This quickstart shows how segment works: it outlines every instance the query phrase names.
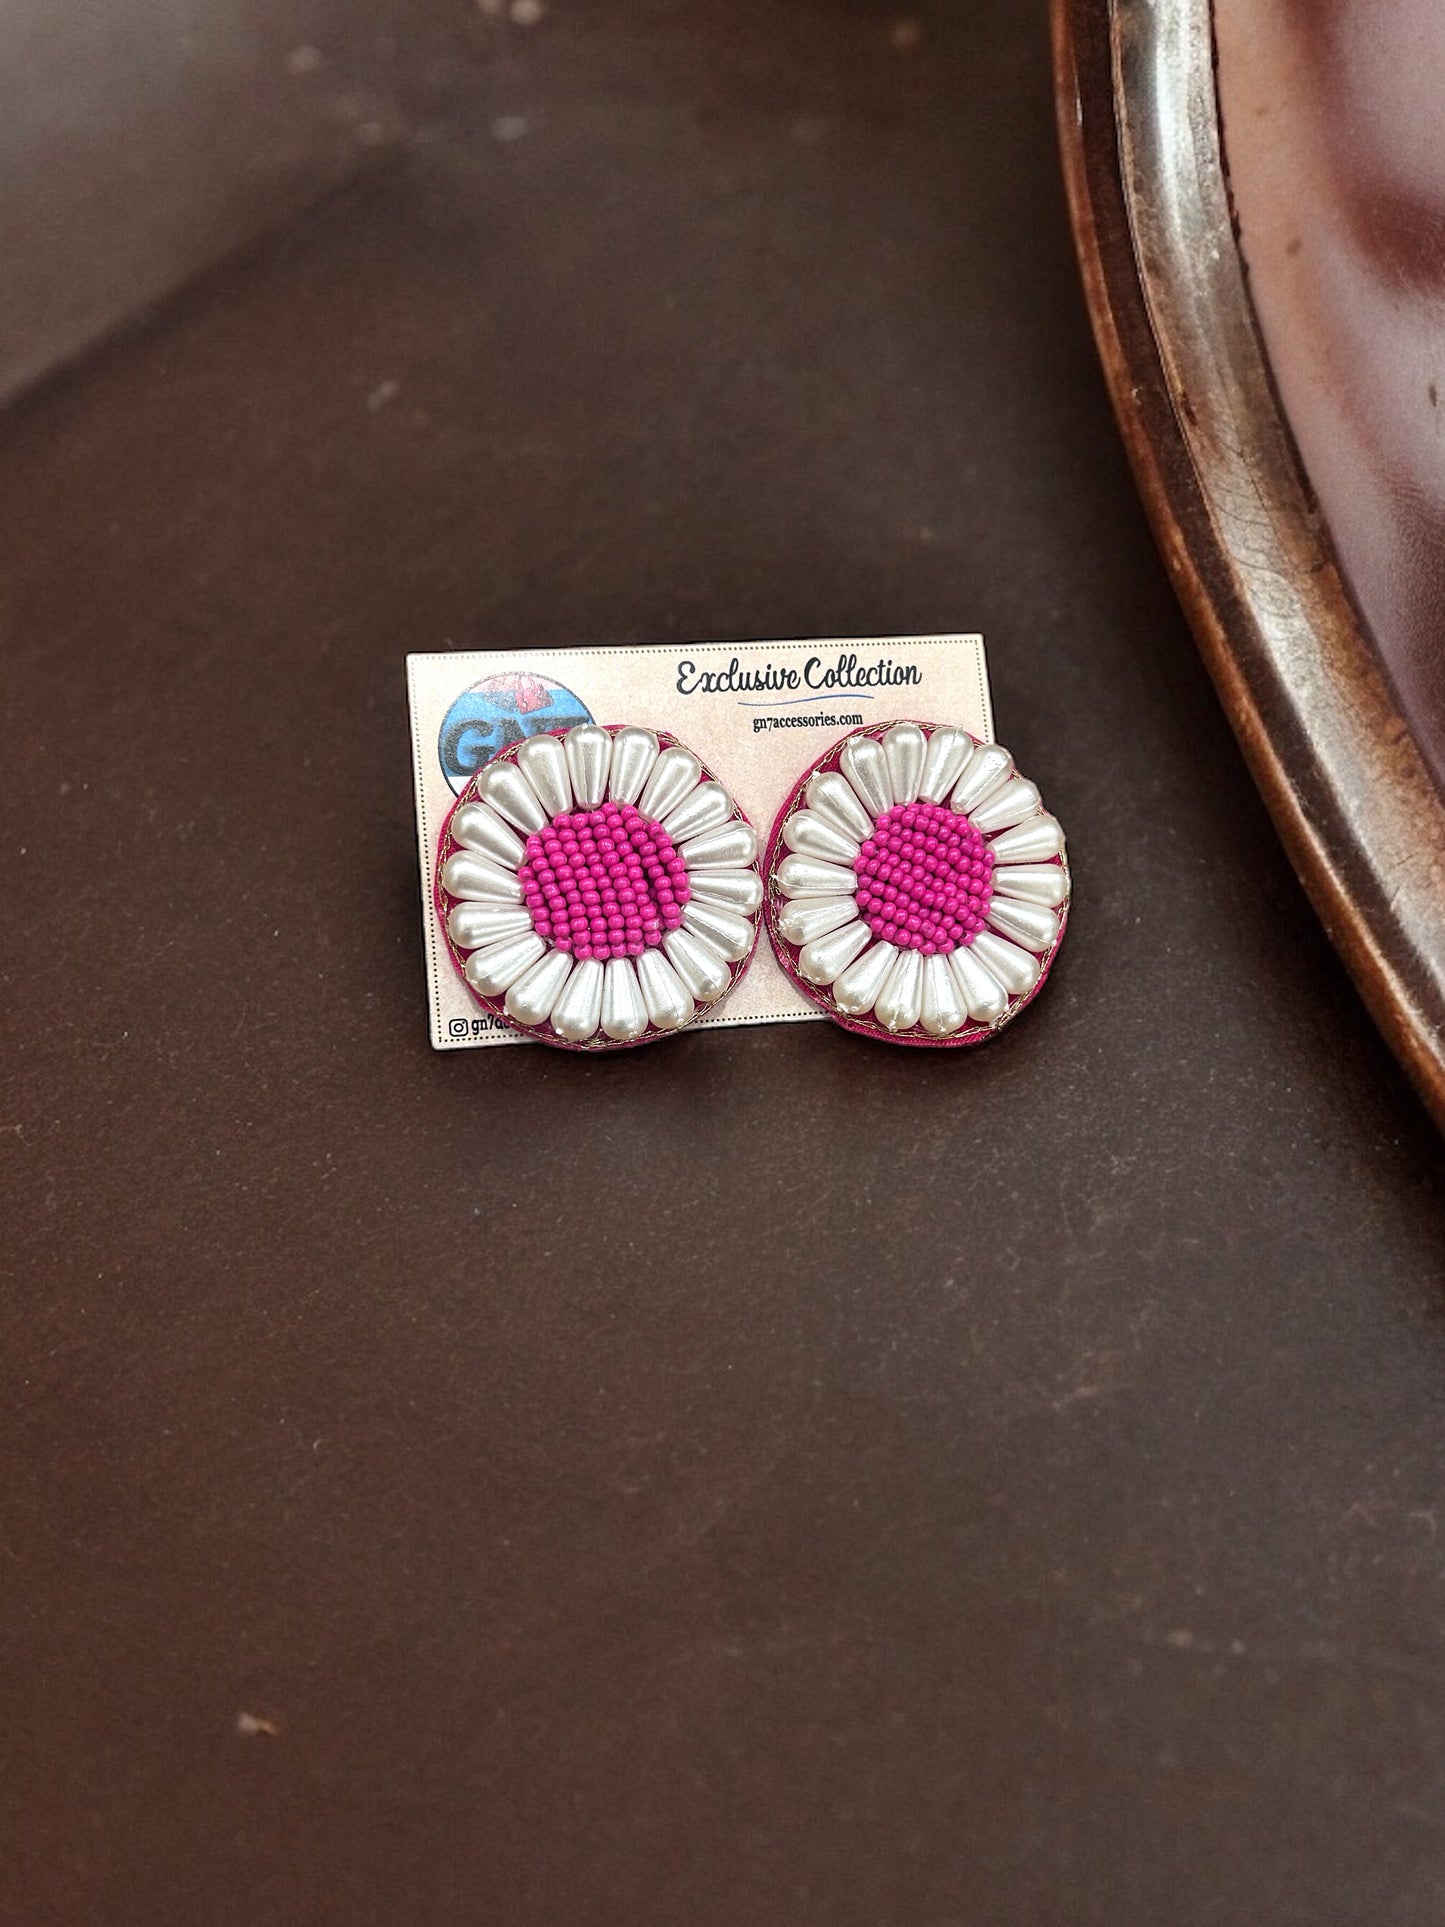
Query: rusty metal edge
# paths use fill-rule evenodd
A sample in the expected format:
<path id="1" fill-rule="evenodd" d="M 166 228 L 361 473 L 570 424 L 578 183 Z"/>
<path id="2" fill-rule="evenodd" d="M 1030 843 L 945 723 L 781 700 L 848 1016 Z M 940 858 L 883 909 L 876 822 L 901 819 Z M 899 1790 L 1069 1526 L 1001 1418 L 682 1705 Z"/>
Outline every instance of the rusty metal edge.
<path id="1" fill-rule="evenodd" d="M 1052 0 L 1056 108 L 1070 212 L 1095 338 L 1127 451 L 1160 550 L 1250 768 L 1301 881 L 1377 1024 L 1441 1128 L 1445 1130 L 1445 803 L 1401 714 L 1372 643 L 1341 578 L 1272 386 L 1236 242 L 1220 144 L 1209 0 Z"/>

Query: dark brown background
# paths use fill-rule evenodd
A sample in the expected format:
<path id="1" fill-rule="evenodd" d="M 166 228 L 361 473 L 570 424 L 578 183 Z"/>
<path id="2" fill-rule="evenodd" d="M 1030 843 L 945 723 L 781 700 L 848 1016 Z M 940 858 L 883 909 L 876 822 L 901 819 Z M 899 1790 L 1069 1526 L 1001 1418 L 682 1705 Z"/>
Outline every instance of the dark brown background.
<path id="1" fill-rule="evenodd" d="M 406 80 L 415 69 L 419 33 L 475 11 L 460 0 L 5 0 L 0 79 L 0 394 L 4 401 L 131 313 L 380 155 L 408 131 Z"/>
<path id="2" fill-rule="evenodd" d="M 3 1495 L 5 1918 L 28 1922 L 1005 1923 L 1438 1923 L 1445 1915 L 1441 1493 L 1445 1416 L 1439 1148 L 1291 881 L 1149 547 L 1091 357 L 1057 180 L 1042 9 L 1005 0 L 896 14 L 873 5 L 562 0 L 532 29 L 476 19 L 410 50 L 410 148 L 14 410 L 0 427 L 0 569 L 7 660 L 4 866 L 9 1214 Z M 427 1049 L 403 696 L 404 651 L 502 643 L 868 634 L 980 625 L 989 636 L 999 728 L 1071 830 L 1078 909 L 1053 987 L 997 1048 L 941 1061 L 810 1027 L 684 1038 L 617 1061 Z"/>

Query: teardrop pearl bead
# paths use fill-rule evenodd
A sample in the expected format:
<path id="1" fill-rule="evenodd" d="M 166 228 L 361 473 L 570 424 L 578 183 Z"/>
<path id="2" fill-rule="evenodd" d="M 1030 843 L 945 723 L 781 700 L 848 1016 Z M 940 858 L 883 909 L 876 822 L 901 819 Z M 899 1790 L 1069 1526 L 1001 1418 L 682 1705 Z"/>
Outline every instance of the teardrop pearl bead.
<path id="1" fill-rule="evenodd" d="M 563 739 L 574 797 L 578 809 L 592 809 L 600 805 L 605 796 L 612 752 L 612 737 L 607 731 L 594 723 L 575 726 Z"/>
<path id="2" fill-rule="evenodd" d="M 1039 864 L 1033 865 L 995 867 L 992 876 L 993 889 L 998 894 L 1049 907 L 1057 907 L 1064 902 L 1068 894 L 1068 874 L 1060 864 Z"/>
<path id="3" fill-rule="evenodd" d="M 680 854 L 689 872 L 698 869 L 732 870 L 754 863 L 757 855 L 757 837 L 751 826 L 738 820 L 689 841 L 681 847 Z"/>
<path id="4" fill-rule="evenodd" d="M 756 925 L 748 918 L 692 898 L 683 911 L 683 928 L 708 940 L 729 961 L 739 961 L 751 951 L 754 942 Z"/>
<path id="5" fill-rule="evenodd" d="M 678 975 L 699 1002 L 709 1003 L 721 996 L 731 983 L 731 972 L 726 961 L 710 942 L 683 929 L 670 931 L 663 939 L 663 948 Z"/>
<path id="6" fill-rule="evenodd" d="M 534 934 L 509 939 L 473 952 L 466 960 L 465 973 L 472 986 L 485 996 L 499 996 L 543 955 L 546 948 L 541 939 Z"/>
<path id="7" fill-rule="evenodd" d="M 858 881 L 856 875 L 850 870 L 809 857 L 789 854 L 777 867 L 775 877 L 778 888 L 788 897 L 855 895 Z"/>
<path id="8" fill-rule="evenodd" d="M 695 1000 L 661 951 L 655 948 L 644 951 L 636 961 L 639 983 L 651 1024 L 661 1030 L 676 1030 L 688 1023 L 696 1013 Z"/>
<path id="9" fill-rule="evenodd" d="M 573 961 L 569 953 L 553 949 L 549 951 L 508 988 L 505 999 L 505 1012 L 515 1023 L 535 1027 L 545 1021 L 556 1004 L 571 971 Z"/>
<path id="10" fill-rule="evenodd" d="M 980 745 L 969 759 L 953 791 L 951 806 L 957 812 L 969 814 L 1007 779 L 1012 763 L 1010 752 L 997 745 Z"/>
<path id="11" fill-rule="evenodd" d="M 605 964 L 601 1013 L 601 1027 L 608 1036 L 618 1041 L 629 1042 L 640 1036 L 647 1026 L 647 1013 L 631 961 L 623 957 L 611 959 Z"/>
<path id="12" fill-rule="evenodd" d="M 457 843 L 506 867 L 517 869 L 525 859 L 525 850 L 522 842 L 508 824 L 483 804 L 473 802 L 460 806 L 450 819 L 451 834 Z"/>
<path id="13" fill-rule="evenodd" d="M 868 736 L 855 736 L 846 743 L 840 755 L 840 768 L 861 801 L 877 818 L 891 807 L 894 801 L 886 756 L 880 743 Z"/>
<path id="14" fill-rule="evenodd" d="M 749 916 L 758 909 L 762 900 L 762 882 L 756 871 L 700 871 L 690 877 L 691 897 L 694 902 L 705 902 Z"/>
<path id="15" fill-rule="evenodd" d="M 955 975 L 963 1001 L 970 1017 L 979 1022 L 993 1025 L 1004 1015 L 1008 1006 L 1008 994 L 1004 987 L 972 952 L 972 946 L 960 946 L 949 954 L 948 962 Z"/>
<path id="16" fill-rule="evenodd" d="M 1004 832 L 992 841 L 991 848 L 996 864 L 1026 864 L 1044 861 L 1064 851 L 1063 831 L 1055 818 L 1042 813 L 1037 818 L 1029 818 Z"/>
<path id="17" fill-rule="evenodd" d="M 584 1042 L 596 1033 L 600 1023 L 603 982 L 603 964 L 594 957 L 580 961 L 553 1006 L 550 1014 L 552 1027 L 560 1036 L 573 1043 Z"/>
<path id="18" fill-rule="evenodd" d="M 517 763 L 527 777 L 550 818 L 572 808 L 572 790 L 566 750 L 558 737 L 544 734 L 529 739 L 517 750 Z"/>
<path id="19" fill-rule="evenodd" d="M 969 811 L 970 820 L 975 828 L 985 835 L 993 834 L 1013 826 L 1027 817 L 1037 813 L 1041 801 L 1038 790 L 1033 783 L 1024 778 L 1016 777 L 991 794 L 984 802 Z"/>
<path id="20" fill-rule="evenodd" d="M 862 952 L 870 940 L 872 933 L 867 925 L 856 919 L 849 924 L 822 936 L 803 946 L 797 961 L 798 972 L 810 982 L 821 984 L 832 983 Z"/>
<path id="21" fill-rule="evenodd" d="M 804 794 L 808 807 L 836 824 L 839 829 L 861 841 L 872 835 L 875 821 L 866 811 L 849 783 L 836 771 L 814 773 L 806 784 Z"/>
<path id="22" fill-rule="evenodd" d="M 973 738 L 966 732 L 950 725 L 942 725 L 934 730 L 929 741 L 919 792 L 920 799 L 941 805 L 961 774 L 974 746 Z"/>
<path id="23" fill-rule="evenodd" d="M 658 755 L 658 740 L 652 731 L 630 725 L 614 735 L 608 787 L 608 798 L 620 804 L 635 803 Z"/>
<path id="24" fill-rule="evenodd" d="M 840 831 L 824 816 L 808 810 L 800 810 L 788 818 L 783 828 L 783 840 L 788 849 L 810 856 L 844 865 L 851 865 L 859 855 L 861 846 L 858 841 Z"/>
<path id="25" fill-rule="evenodd" d="M 662 826 L 673 840 L 678 843 L 724 824 L 733 814 L 732 798 L 719 782 L 706 782 L 696 788 L 662 820 Z"/>
<path id="26" fill-rule="evenodd" d="M 882 739 L 895 803 L 906 805 L 914 802 L 918 797 L 927 748 L 924 732 L 916 722 L 900 721 L 889 730 Z"/>
<path id="27" fill-rule="evenodd" d="M 678 745 L 662 752 L 653 767 L 638 806 L 644 816 L 659 820 L 675 808 L 697 786 L 701 773 L 701 764 L 695 755 Z"/>
<path id="28" fill-rule="evenodd" d="M 525 835 L 540 831 L 550 820 L 539 799 L 523 773 L 512 762 L 495 762 L 486 766 L 474 780 L 477 797 Z"/>
<path id="29" fill-rule="evenodd" d="M 804 946 L 830 931 L 854 920 L 857 914 L 856 901 L 851 897 L 798 898 L 785 904 L 778 913 L 777 920 L 779 932 L 787 942 Z"/>
<path id="30" fill-rule="evenodd" d="M 1053 910 L 995 896 L 986 914 L 986 921 L 1005 936 L 1033 951 L 1043 953 L 1051 947 L 1058 934 L 1059 920 Z"/>
<path id="31" fill-rule="evenodd" d="M 899 952 L 895 946 L 881 939 L 845 969 L 835 981 L 832 988 L 833 1000 L 845 1014 L 861 1017 L 871 1010 Z"/>
<path id="32" fill-rule="evenodd" d="M 956 980 L 945 956 L 934 954 L 924 958 L 923 967 L 920 1021 L 923 1028 L 929 1035 L 936 1037 L 952 1035 L 966 1023 L 967 1015 Z"/>
<path id="33" fill-rule="evenodd" d="M 988 930 L 976 934 L 971 949 L 1012 996 L 1024 996 L 1033 990 L 1041 974 L 1039 959 L 1028 951 Z"/>
<path id="34" fill-rule="evenodd" d="M 455 852 L 444 864 L 440 879 L 443 890 L 453 896 L 470 900 L 492 900 L 520 903 L 523 895 L 521 884 L 516 874 L 468 850 Z"/>
<path id="35" fill-rule="evenodd" d="M 496 900 L 487 901 L 469 900 L 457 903 L 450 912 L 447 921 L 448 933 L 459 948 L 467 950 L 478 949 L 507 938 L 524 934 L 533 929 L 530 913 L 521 905 L 505 904 Z"/>
<path id="36" fill-rule="evenodd" d="M 923 957 L 917 950 L 906 949 L 900 951 L 875 1002 L 874 1014 L 880 1024 L 896 1034 L 911 1029 L 918 1024 L 921 1011 Z"/>

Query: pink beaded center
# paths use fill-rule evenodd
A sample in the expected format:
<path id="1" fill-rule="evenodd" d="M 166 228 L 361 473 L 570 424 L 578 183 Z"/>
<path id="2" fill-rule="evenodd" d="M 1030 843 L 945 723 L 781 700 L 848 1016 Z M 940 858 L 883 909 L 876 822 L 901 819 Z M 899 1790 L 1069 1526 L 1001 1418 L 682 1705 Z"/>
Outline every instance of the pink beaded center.
<path id="1" fill-rule="evenodd" d="M 658 822 L 643 816 L 634 806 L 608 802 L 595 809 L 559 813 L 545 829 L 528 837 L 519 876 L 527 909 L 538 937 L 581 960 L 636 957 L 661 943 L 665 932 L 679 928 L 690 891 L 686 868 L 671 838 Z"/>
<path id="2" fill-rule="evenodd" d="M 982 929 L 992 896 L 993 856 L 983 837 L 965 817 L 945 806 L 922 802 L 892 807 L 881 816 L 853 865 L 859 879 L 857 894 L 859 914 L 876 936 L 924 955 L 943 954 L 970 943 Z"/>

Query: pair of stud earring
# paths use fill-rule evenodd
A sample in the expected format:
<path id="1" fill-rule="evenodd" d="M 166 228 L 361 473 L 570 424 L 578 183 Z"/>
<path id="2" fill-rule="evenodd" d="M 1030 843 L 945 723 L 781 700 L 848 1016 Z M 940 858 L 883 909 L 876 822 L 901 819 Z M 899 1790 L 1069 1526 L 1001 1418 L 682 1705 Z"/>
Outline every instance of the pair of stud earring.
<path id="1" fill-rule="evenodd" d="M 539 1041 L 584 1051 L 628 1047 L 673 1034 L 718 1007 L 748 969 L 764 919 L 779 964 L 796 988 L 845 1029 L 909 1046 L 962 1047 L 988 1040 L 1032 1001 L 1048 976 L 1067 924 L 1070 884 L 1062 829 L 1005 750 L 952 725 L 903 721 L 853 730 L 806 769 L 778 812 L 766 848 L 728 790 L 691 750 L 663 730 L 588 724 L 507 747 L 472 777 L 442 826 L 434 906 L 454 962 L 479 1004 Z"/>

